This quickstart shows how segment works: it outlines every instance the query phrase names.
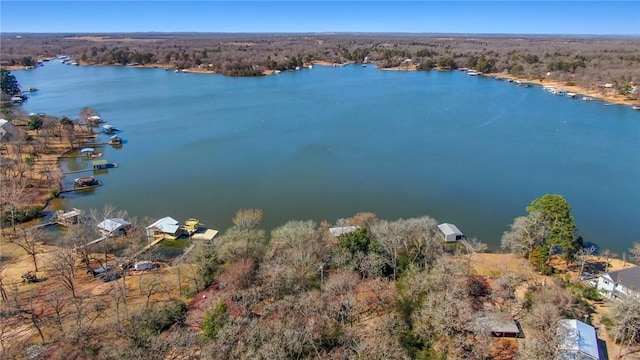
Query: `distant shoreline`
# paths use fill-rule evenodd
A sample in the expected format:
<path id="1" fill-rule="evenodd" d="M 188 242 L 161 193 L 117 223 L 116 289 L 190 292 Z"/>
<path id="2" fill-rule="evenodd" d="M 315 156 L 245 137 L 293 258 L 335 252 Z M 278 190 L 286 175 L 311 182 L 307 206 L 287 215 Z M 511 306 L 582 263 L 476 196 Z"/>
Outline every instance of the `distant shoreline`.
<path id="1" fill-rule="evenodd" d="M 505 73 L 487 73 L 482 75 L 486 77 L 497 76 L 503 79 L 507 79 L 523 81 L 542 86 L 549 86 L 579 95 L 578 97 L 588 97 L 594 100 L 600 100 L 612 104 L 632 106 L 636 106 L 640 104 L 640 100 L 633 100 L 629 99 L 623 95 L 617 94 L 615 89 L 604 88 L 593 85 L 588 88 L 574 85 L 567 85 L 566 82 L 546 79 L 532 79 L 511 74 Z M 147 64 L 143 65 L 134 65 L 126 67 L 141 68 L 154 68 L 165 69 L 190 73 L 213 74 L 218 74 L 216 71 L 205 68 L 194 68 L 176 69 L 172 64 Z M 379 68 L 376 63 L 368 63 L 383 71 L 419 71 L 415 65 L 384 68 Z M 316 60 L 309 65 L 336 67 L 346 64 L 355 64 L 352 62 L 347 62 L 342 64 L 321 60 Z M 83 66 L 127 66 L 125 65 L 103 64 L 87 64 L 79 63 Z M 7 66 L 6 69 L 11 71 L 18 70 L 24 70 L 25 66 Z M 276 70 L 264 70 L 263 75 L 271 75 L 277 72 Z M 434 68 L 435 71 L 457 71 L 455 70 Z M 310 66 L 304 66 L 306 69 Z"/>

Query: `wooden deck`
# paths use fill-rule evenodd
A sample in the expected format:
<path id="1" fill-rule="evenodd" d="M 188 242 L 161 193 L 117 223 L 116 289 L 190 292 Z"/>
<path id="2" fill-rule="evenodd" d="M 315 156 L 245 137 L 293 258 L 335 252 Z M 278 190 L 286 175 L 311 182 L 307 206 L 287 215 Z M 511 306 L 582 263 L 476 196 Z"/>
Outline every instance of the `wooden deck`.
<path id="1" fill-rule="evenodd" d="M 100 184 L 96 185 L 82 187 L 74 188 L 72 189 L 62 190 L 58 193 L 66 193 L 78 191 L 92 189 L 100 186 L 103 184 Z"/>

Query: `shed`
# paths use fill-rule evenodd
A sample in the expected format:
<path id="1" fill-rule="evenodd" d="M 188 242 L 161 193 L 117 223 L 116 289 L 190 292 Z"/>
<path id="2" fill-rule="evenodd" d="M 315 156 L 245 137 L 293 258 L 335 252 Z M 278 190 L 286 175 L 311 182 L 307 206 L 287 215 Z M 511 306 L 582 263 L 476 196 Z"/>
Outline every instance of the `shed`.
<path id="1" fill-rule="evenodd" d="M 102 233 L 106 236 L 118 235 L 122 234 L 131 228 L 132 224 L 120 218 L 115 218 L 111 219 L 106 219 L 101 222 L 97 225 L 101 233 Z"/>
<path id="2" fill-rule="evenodd" d="M 106 169 L 109 167 L 109 163 L 108 160 L 104 159 L 100 160 L 96 160 L 92 161 L 93 169 Z"/>
<path id="3" fill-rule="evenodd" d="M 20 139 L 20 135 L 19 131 L 15 125 L 9 121 L 5 119 L 0 119 L 0 141 L 4 142 L 8 142 Z"/>
<path id="4" fill-rule="evenodd" d="M 333 227 L 329 229 L 330 232 L 333 236 L 338 237 L 342 235 L 343 234 L 350 233 L 358 229 L 358 227 L 356 226 L 346 226 L 342 227 Z"/>
<path id="5" fill-rule="evenodd" d="M 598 342 L 595 328 L 587 324 L 575 319 L 565 319 L 559 321 L 557 334 L 559 342 L 559 346 L 558 359 L 563 360 L 571 360 L 578 359 L 583 360 L 600 360 Z"/>
<path id="6" fill-rule="evenodd" d="M 158 236 L 159 235 L 163 236 L 168 235 L 175 239 L 181 235 L 181 231 L 180 226 L 178 221 L 170 217 L 165 217 L 158 220 L 146 228 L 147 235 L 150 237 Z"/>
<path id="7" fill-rule="evenodd" d="M 512 317 L 507 314 L 489 312 L 491 313 L 479 313 L 474 322 L 477 326 L 477 328 L 484 329 L 495 337 L 523 337 L 520 327 Z"/>
<path id="8" fill-rule="evenodd" d="M 83 221 L 82 214 L 82 210 L 75 208 L 68 211 L 59 210 L 54 213 L 52 220 L 62 225 L 67 226 L 79 223 Z"/>
<path id="9" fill-rule="evenodd" d="M 447 242 L 454 242 L 465 239 L 465 235 L 453 224 L 447 223 L 443 223 L 438 225 L 438 227 L 443 235 L 444 241 Z"/>

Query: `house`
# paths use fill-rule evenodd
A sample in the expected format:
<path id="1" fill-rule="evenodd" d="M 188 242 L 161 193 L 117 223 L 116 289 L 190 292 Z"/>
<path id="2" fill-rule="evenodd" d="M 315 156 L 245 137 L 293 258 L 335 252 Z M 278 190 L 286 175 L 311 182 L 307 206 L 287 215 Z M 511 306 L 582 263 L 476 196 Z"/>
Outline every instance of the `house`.
<path id="1" fill-rule="evenodd" d="M 148 237 L 156 238 L 157 237 L 162 237 L 166 239 L 174 240 L 182 234 L 182 230 L 180 226 L 178 221 L 170 217 L 165 217 L 158 220 L 152 224 L 146 227 L 146 232 Z"/>
<path id="2" fill-rule="evenodd" d="M 439 228 L 443 236 L 445 242 L 454 242 L 465 239 L 465 235 L 453 224 L 447 223 L 443 223 L 438 225 L 438 229 Z"/>
<path id="3" fill-rule="evenodd" d="M 330 232 L 333 236 L 338 237 L 344 234 L 352 232 L 358 229 L 358 227 L 356 226 L 346 226 L 344 227 L 333 227 L 329 229 Z"/>
<path id="4" fill-rule="evenodd" d="M 0 142 L 9 142 L 20 139 L 20 135 L 19 131 L 15 125 L 9 121 L 5 119 L 0 119 Z"/>
<path id="5" fill-rule="evenodd" d="M 100 232 L 105 236 L 117 236 L 123 234 L 132 227 L 132 224 L 120 218 L 114 218 L 112 219 L 106 219 L 99 223 L 97 226 Z"/>
<path id="6" fill-rule="evenodd" d="M 628 295 L 632 293 L 640 294 L 640 266 L 634 266 L 625 269 L 604 273 L 599 278 L 596 286 L 598 290 L 607 296 L 617 298 Z"/>
<path id="7" fill-rule="evenodd" d="M 600 360 L 598 342 L 595 328 L 587 324 L 575 319 L 565 319 L 558 322 L 557 334 L 559 343 L 558 356 L 558 360 Z"/>

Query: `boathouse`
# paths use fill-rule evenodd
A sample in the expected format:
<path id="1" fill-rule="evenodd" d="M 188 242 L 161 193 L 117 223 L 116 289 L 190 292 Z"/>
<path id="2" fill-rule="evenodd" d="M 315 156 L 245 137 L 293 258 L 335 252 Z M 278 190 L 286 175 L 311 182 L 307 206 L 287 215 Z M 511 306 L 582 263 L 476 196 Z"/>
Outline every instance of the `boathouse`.
<path id="1" fill-rule="evenodd" d="M 99 169 L 106 169 L 110 167 L 108 160 L 104 159 L 100 160 L 98 160 L 92 161 L 93 168 L 94 170 Z"/>
<path id="2" fill-rule="evenodd" d="M 120 218 L 114 218 L 112 219 L 106 219 L 98 224 L 97 226 L 100 232 L 105 236 L 117 236 L 123 234 L 132 227 L 132 224 Z"/>
<path id="3" fill-rule="evenodd" d="M 438 229 L 439 228 L 443 236 L 444 242 L 454 242 L 459 241 L 465 239 L 465 235 L 453 224 L 447 223 L 443 223 L 438 225 Z"/>
<path id="4" fill-rule="evenodd" d="M 158 220 L 147 227 L 146 228 L 146 232 L 148 237 L 153 238 L 161 237 L 167 239 L 175 240 L 177 238 L 182 234 L 182 230 L 180 226 L 178 221 L 170 217 L 165 217 Z"/>

